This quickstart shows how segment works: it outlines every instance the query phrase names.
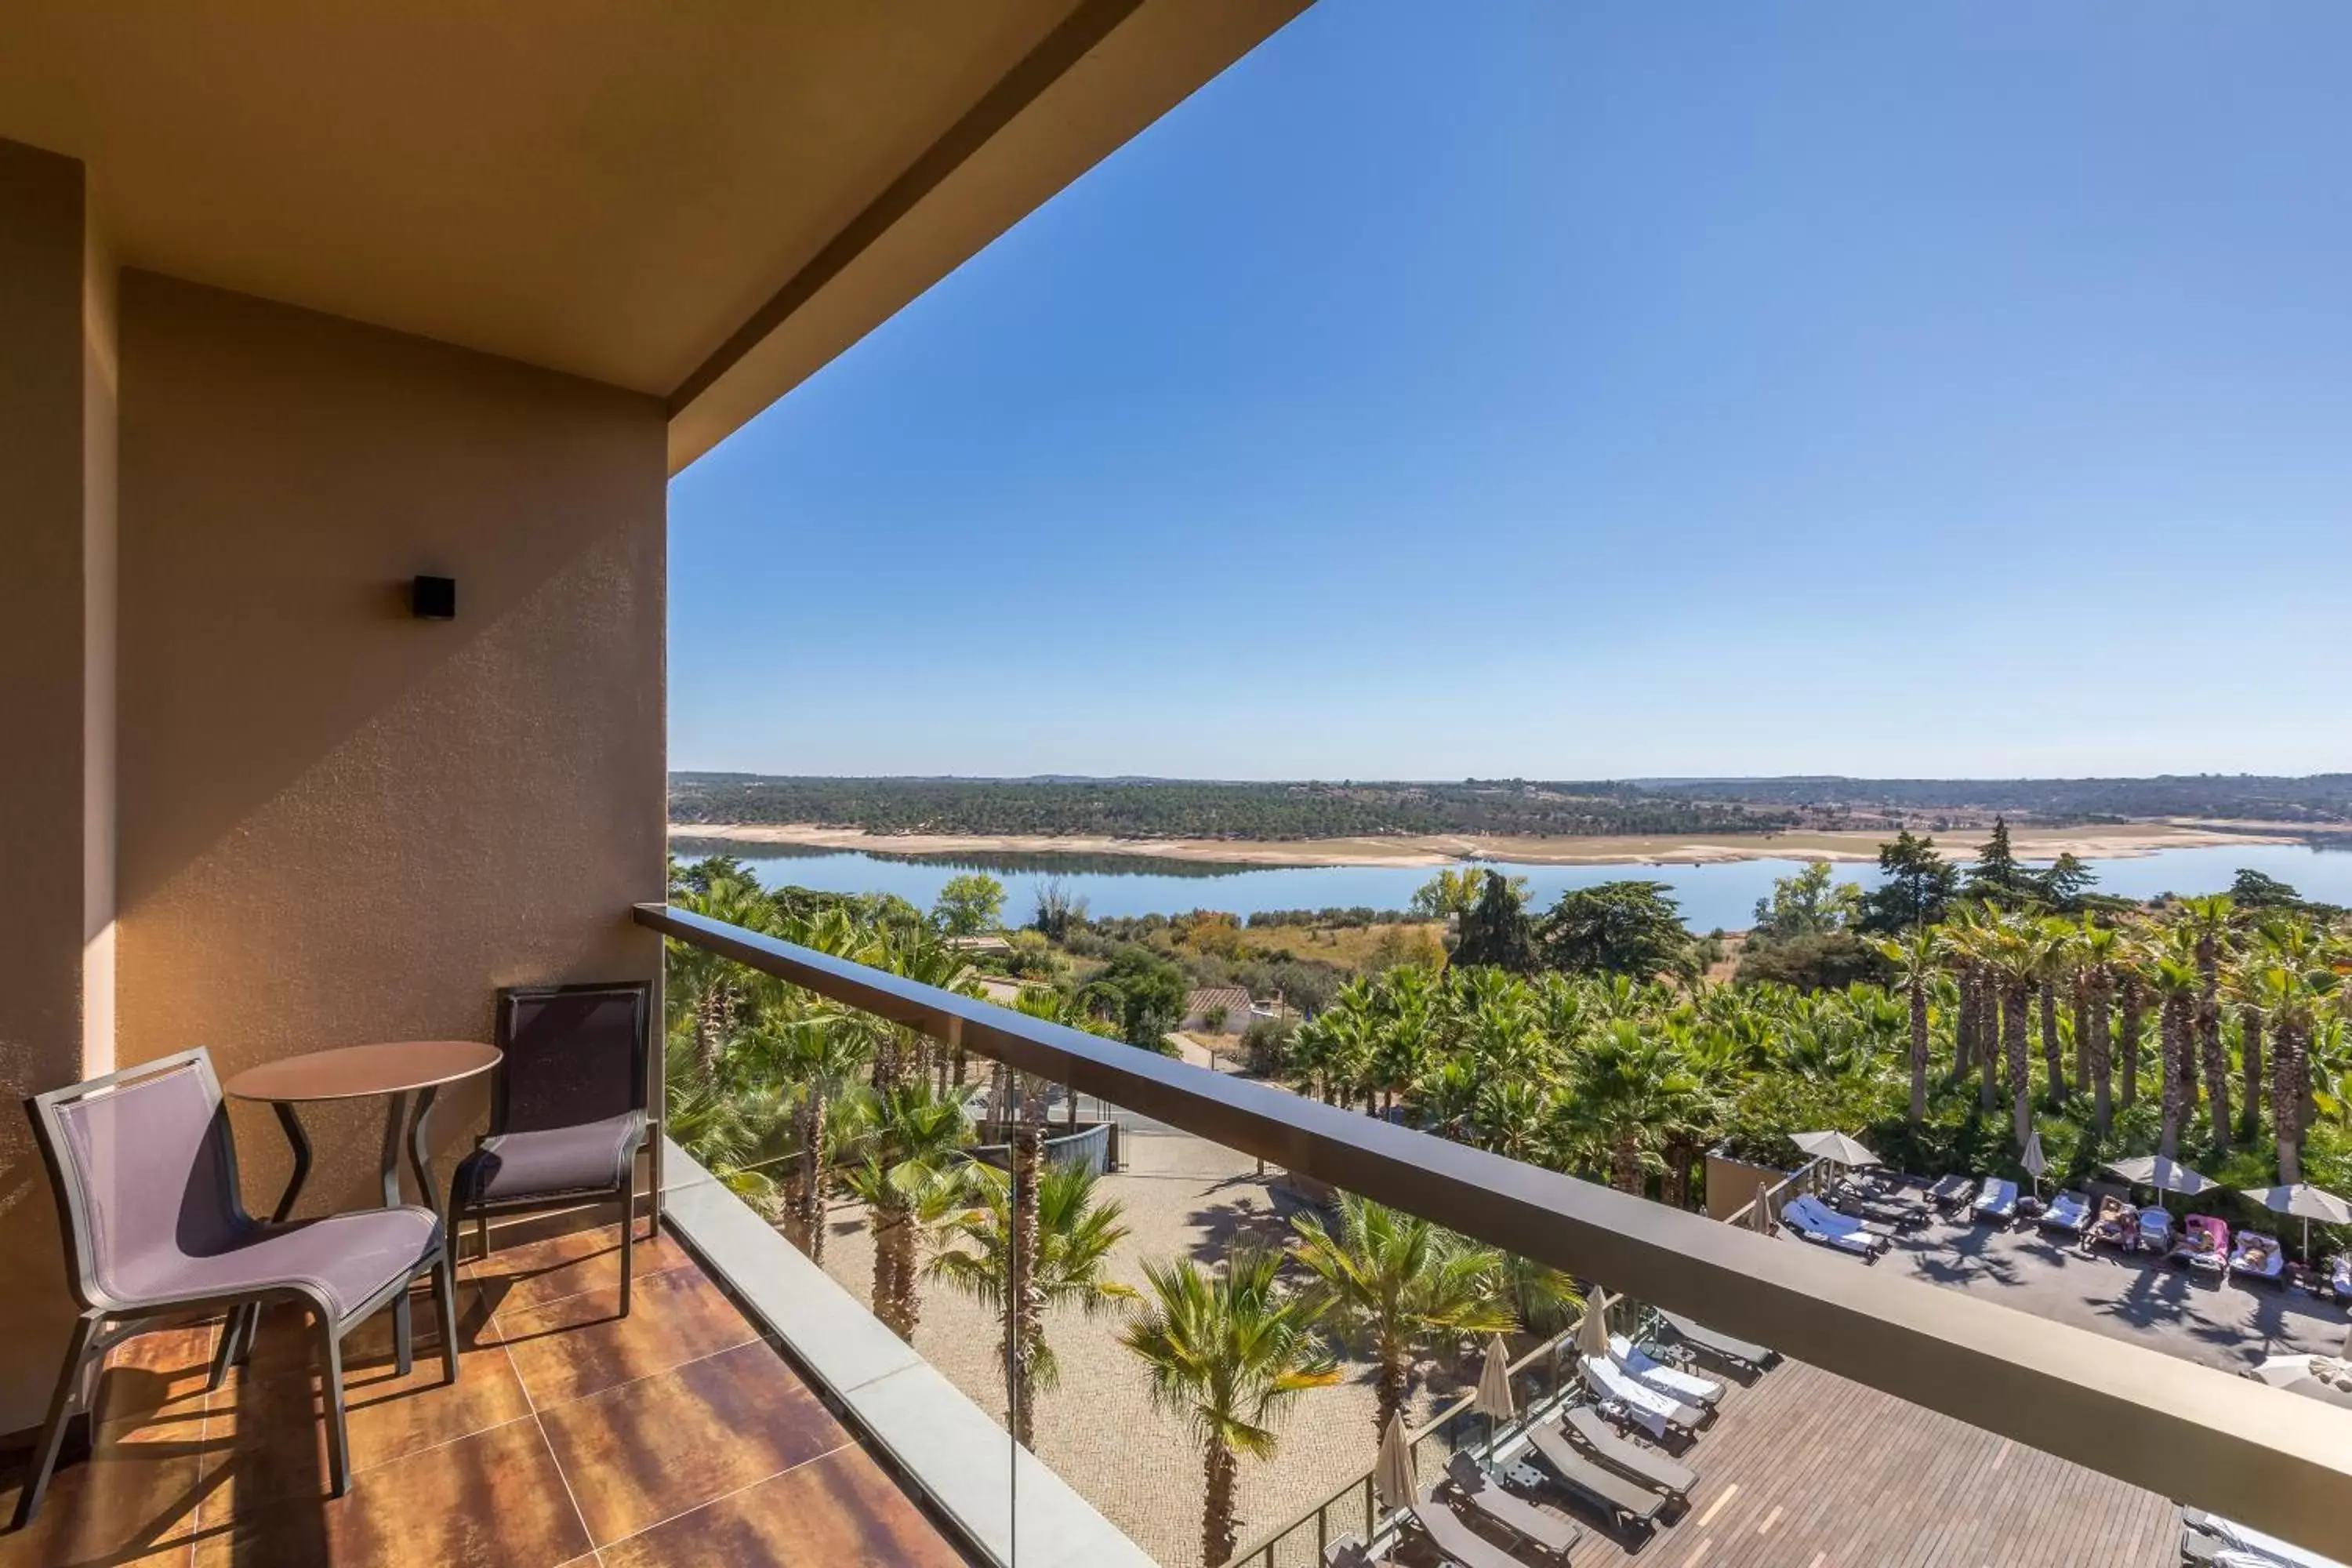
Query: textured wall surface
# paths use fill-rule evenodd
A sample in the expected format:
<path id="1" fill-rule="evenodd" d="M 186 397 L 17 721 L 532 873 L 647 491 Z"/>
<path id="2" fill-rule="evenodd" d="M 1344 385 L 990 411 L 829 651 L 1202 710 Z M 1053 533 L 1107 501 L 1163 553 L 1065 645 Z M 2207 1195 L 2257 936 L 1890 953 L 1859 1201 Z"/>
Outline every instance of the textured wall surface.
<path id="1" fill-rule="evenodd" d="M 0 1289 L 0 1432 L 27 1425 L 45 1398 L 69 1310 L 64 1299 L 53 1203 L 18 1099 L 82 1077 L 85 922 L 86 594 L 84 341 L 85 233 L 83 170 L 74 161 L 0 141 L 0 866 L 6 873 L 6 897 L 0 900 L 0 1256 L 8 1258 L 10 1289 Z"/>
<path id="2" fill-rule="evenodd" d="M 134 271 L 121 279 L 119 1055 L 126 1065 L 193 1045 L 208 1046 L 225 1079 L 250 1063 L 339 1043 L 423 1037 L 489 1038 L 494 989 L 513 984 L 652 976 L 658 942 L 628 921 L 629 904 L 663 895 L 665 424 L 654 400 L 392 332 Z M 311 1121 L 321 1155 L 307 1212 L 372 1192 L 381 1108 L 367 1103 L 324 1109 Z M 236 1113 L 249 1198 L 265 1208 L 284 1177 L 282 1141 L 266 1110 Z M 411 619 L 404 586 L 425 571 L 458 579 L 455 622 Z M 436 1113 L 436 1142 L 450 1147 L 485 1101 L 478 1092 Z"/>

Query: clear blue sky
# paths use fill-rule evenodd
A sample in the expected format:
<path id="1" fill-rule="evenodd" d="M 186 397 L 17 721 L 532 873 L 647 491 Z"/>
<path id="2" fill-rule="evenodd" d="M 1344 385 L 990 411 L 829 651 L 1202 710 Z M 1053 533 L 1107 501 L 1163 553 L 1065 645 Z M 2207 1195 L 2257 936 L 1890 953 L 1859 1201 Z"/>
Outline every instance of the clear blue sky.
<path id="1" fill-rule="evenodd" d="M 1737 0 L 1659 5 L 1582 0 L 1325 0 L 672 484 L 671 763 L 783 773 L 1142 773 L 1223 777 L 1574 777 L 1816 772 L 1922 775 L 2344 769 L 2352 653 L 2352 5 L 2169 0 L 1987 5 L 1980 0 Z"/>

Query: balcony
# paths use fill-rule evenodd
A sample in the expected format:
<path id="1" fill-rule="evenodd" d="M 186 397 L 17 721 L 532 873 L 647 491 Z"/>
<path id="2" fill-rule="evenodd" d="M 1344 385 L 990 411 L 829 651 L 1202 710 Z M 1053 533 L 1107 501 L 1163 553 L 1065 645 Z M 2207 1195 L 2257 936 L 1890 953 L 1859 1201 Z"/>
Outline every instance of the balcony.
<path id="1" fill-rule="evenodd" d="M 252 1358 L 215 1394 L 204 1392 L 215 1327 L 159 1328 L 125 1343 L 101 1379 L 95 1456 L 61 1472 L 33 1531 L 0 1536 L 0 1565 L 495 1563 L 525 1568 L 597 1560 L 614 1568 L 740 1561 L 961 1564 L 968 1559 L 682 1246 L 667 1238 L 636 1247 L 633 1313 L 618 1319 L 613 1277 L 618 1232 L 604 1226 L 508 1246 L 465 1268 L 460 1382 L 446 1386 L 430 1352 L 404 1379 L 394 1375 L 388 1314 L 371 1320 L 346 1350 L 354 1484 L 344 1500 L 320 1499 L 323 1451 L 314 1374 L 298 1318 L 266 1319 Z"/>

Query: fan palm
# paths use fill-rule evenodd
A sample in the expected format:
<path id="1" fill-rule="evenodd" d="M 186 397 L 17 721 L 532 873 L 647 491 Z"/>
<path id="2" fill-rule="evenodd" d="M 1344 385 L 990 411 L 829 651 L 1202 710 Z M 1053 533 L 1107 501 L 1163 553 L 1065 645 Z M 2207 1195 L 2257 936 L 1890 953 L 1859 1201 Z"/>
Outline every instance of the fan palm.
<path id="1" fill-rule="evenodd" d="M 845 1184 L 866 1205 L 874 1251 L 872 1300 L 876 1315 L 901 1339 L 910 1342 L 921 1314 L 916 1259 L 918 1236 L 962 1206 L 970 1195 L 969 1170 L 958 1152 L 969 1141 L 971 1131 L 967 1092 L 957 1090 L 939 1095 L 920 1075 L 873 1100 L 873 1120 L 863 1161 L 844 1174 Z"/>
<path id="2" fill-rule="evenodd" d="M 2231 931 L 2234 903 L 2228 893 L 2182 900 L 2181 909 L 2186 928 L 2193 939 L 2193 960 L 2200 978 L 2195 1007 L 2195 1034 L 2205 1078 L 2213 1143 L 2217 1151 L 2227 1149 L 2231 1133 L 2227 1058 L 2222 1038 L 2220 997 L 2221 952 Z"/>
<path id="3" fill-rule="evenodd" d="M 1144 1266 L 1149 1288 L 1142 1314 L 1121 1332 L 1121 1343 L 1146 1365 L 1154 1406 L 1181 1416 L 1202 1453 L 1204 1474 L 1201 1561 L 1211 1565 L 1228 1561 L 1237 1547 L 1235 1493 L 1240 1457 L 1269 1460 L 1276 1451 L 1276 1426 L 1305 1390 L 1338 1382 L 1337 1363 L 1317 1343 L 1312 1312 L 1302 1300 L 1282 1296 L 1277 1286 L 1280 1256 L 1271 1250 L 1243 1250 L 1230 1256 L 1222 1273 L 1213 1276 L 1187 1258 Z"/>
<path id="4" fill-rule="evenodd" d="M 2084 1056 L 2094 1100 L 2094 1129 L 2103 1138 L 2112 1123 L 2113 1057 L 2109 1029 L 2109 1004 L 2115 987 L 2116 967 L 2123 954 L 2124 942 L 2117 931 L 2098 925 L 2086 914 L 2076 942 L 2078 966 L 2077 989 L 2082 1000 L 2081 1022 L 2078 1027 L 2079 1047 Z"/>
<path id="5" fill-rule="evenodd" d="M 1294 1223 L 1300 1243 L 1297 1258 L 1314 1277 L 1306 1295 L 1311 1309 L 1343 1342 L 1368 1350 L 1375 1363 L 1374 1443 L 1403 1405 L 1412 1364 L 1422 1352 L 1441 1341 L 1511 1331 L 1516 1327 L 1510 1310 L 1497 1294 L 1503 1256 L 1431 1223 L 1351 1194 L 1342 1194 L 1338 1233 L 1331 1233 L 1314 1215 L 1301 1215 Z"/>
<path id="6" fill-rule="evenodd" d="M 1567 1145 L 1606 1168 L 1612 1187 L 1641 1196 L 1650 1171 L 1661 1165 L 1660 1149 L 1686 1122 L 1699 1085 L 1669 1047 L 1646 1032 L 1633 1019 L 1616 1019 L 1583 1046 L 1570 1065 L 1569 1090 L 1562 1119 Z"/>
<path id="7" fill-rule="evenodd" d="M 2158 1154 L 2168 1158 L 2177 1157 L 2182 1126 L 2189 1111 L 2188 1073 L 2193 1049 L 2194 1016 L 2200 979 L 2193 963 L 2170 955 L 2160 955 L 2153 966 L 2152 982 L 2159 1001 L 2163 1079 L 2162 1116 Z"/>
<path id="8" fill-rule="evenodd" d="M 1916 1128 L 1926 1118 L 1930 1038 L 1929 999 L 1942 974 L 1947 957 L 1946 945 L 1928 926 L 1914 927 L 1899 939 L 1881 939 L 1874 944 L 1883 958 L 1894 966 L 1896 985 L 1907 998 L 1910 1043 L 1907 1121 Z"/>
<path id="9" fill-rule="evenodd" d="M 1018 1247 L 1011 1177 L 988 1166 L 973 1166 L 977 1203 L 946 1220 L 939 1231 L 943 1247 L 931 1259 L 925 1272 L 998 1312 L 1003 1326 L 1013 1434 L 1024 1447 L 1033 1447 L 1034 1395 L 1058 1384 L 1058 1366 L 1044 1328 L 1047 1310 L 1073 1306 L 1090 1317 L 1137 1294 L 1132 1288 L 1108 1279 L 1106 1269 L 1111 1252 L 1129 1233 L 1118 1204 L 1095 1198 L 1096 1174 L 1082 1164 L 1051 1164 L 1034 1181 L 1034 1248 Z M 1015 1250 L 1030 1250 L 1034 1262 L 1018 1267 Z"/>

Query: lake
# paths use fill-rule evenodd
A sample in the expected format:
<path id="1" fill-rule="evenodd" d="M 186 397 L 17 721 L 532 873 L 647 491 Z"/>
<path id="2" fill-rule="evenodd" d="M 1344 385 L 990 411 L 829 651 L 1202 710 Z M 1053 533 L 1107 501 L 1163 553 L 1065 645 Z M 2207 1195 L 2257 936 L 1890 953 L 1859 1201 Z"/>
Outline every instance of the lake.
<path id="1" fill-rule="evenodd" d="M 1208 909 L 1245 916 L 1265 910 L 1360 906 L 1400 910 L 1435 872 L 1428 867 L 1374 866 L 1295 868 L 1234 867 L 1120 856 L 985 855 L 929 858 L 680 838 L 673 846 L 681 859 L 723 850 L 750 864 L 763 884 L 836 892 L 892 893 L 928 910 L 947 879 L 966 870 L 984 869 L 1007 886 L 1007 922 L 1026 923 L 1043 882 L 1055 878 L 1096 916 L 1134 916 Z M 2173 848 L 2145 856 L 2093 859 L 2099 891 L 2141 900 L 2167 892 L 2191 895 L 2226 890 L 2239 868 L 2255 868 L 2288 883 L 2308 899 L 2352 906 L 2352 851 L 2318 849 L 2304 845 L 2251 845 Z M 1802 860 L 1771 858 L 1696 866 L 1570 866 L 1490 863 L 1496 871 L 1527 878 L 1532 907 L 1545 909 L 1564 891 L 1624 878 L 1666 883 L 1691 929 L 1700 932 L 1748 926 L 1758 900 L 1770 896 L 1773 881 L 1800 870 Z M 1881 879 L 1874 864 L 1851 863 L 1834 867 L 1837 879 L 1873 887 Z"/>

